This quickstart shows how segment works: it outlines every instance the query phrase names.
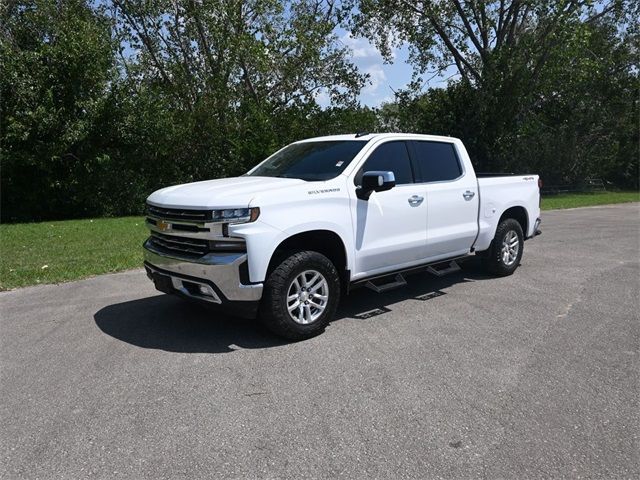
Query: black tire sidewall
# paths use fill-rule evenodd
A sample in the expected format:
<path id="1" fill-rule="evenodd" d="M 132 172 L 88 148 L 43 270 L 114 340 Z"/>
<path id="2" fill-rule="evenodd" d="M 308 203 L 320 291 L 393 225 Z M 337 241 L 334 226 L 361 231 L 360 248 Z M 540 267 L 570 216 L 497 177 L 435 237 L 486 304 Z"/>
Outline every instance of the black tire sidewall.
<path id="1" fill-rule="evenodd" d="M 496 275 L 503 276 L 511 275 L 518 267 L 522 258 L 524 247 L 524 236 L 520 223 L 514 219 L 505 219 L 498 225 L 489 255 L 486 259 L 488 268 L 490 272 Z M 505 264 L 502 259 L 501 249 L 503 240 L 505 236 L 509 231 L 515 231 L 518 237 L 519 243 L 518 255 L 515 262 L 510 266 Z"/>
<path id="2" fill-rule="evenodd" d="M 261 304 L 260 318 L 263 322 L 272 332 L 289 339 L 298 340 L 312 337 L 322 332 L 333 317 L 339 302 L 341 287 L 337 270 L 331 261 L 322 254 L 312 251 L 296 251 L 287 255 L 271 273 L 266 281 Z M 290 285 L 297 276 L 307 270 L 315 270 L 321 273 L 327 281 L 329 292 L 328 304 L 319 318 L 312 323 L 306 325 L 295 322 L 288 312 L 286 299 Z"/>

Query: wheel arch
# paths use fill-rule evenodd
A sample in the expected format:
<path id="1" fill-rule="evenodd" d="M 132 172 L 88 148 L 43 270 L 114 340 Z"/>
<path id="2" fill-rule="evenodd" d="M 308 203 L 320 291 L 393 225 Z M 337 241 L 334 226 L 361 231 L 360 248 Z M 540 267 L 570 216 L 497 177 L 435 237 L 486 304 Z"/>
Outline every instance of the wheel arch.
<path id="1" fill-rule="evenodd" d="M 295 233 L 282 240 L 273 251 L 267 269 L 267 276 L 277 267 L 278 263 L 282 259 L 284 252 L 299 250 L 306 250 L 315 251 L 327 257 L 334 265 L 339 273 L 342 281 L 349 280 L 349 259 L 345 242 L 339 234 L 334 231 L 325 229 L 314 229 Z"/>
<path id="2" fill-rule="evenodd" d="M 520 205 L 515 205 L 517 206 L 512 206 L 503 212 L 497 224 L 498 225 L 506 219 L 510 218 L 516 220 L 521 226 L 524 238 L 527 238 L 527 234 L 529 226 L 529 218 L 528 213 L 525 207 Z"/>

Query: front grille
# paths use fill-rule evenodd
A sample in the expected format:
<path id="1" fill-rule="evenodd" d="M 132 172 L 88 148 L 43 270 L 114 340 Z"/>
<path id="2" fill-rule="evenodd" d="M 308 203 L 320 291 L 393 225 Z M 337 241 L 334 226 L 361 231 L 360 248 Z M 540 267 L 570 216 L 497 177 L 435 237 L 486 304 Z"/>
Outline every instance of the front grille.
<path id="1" fill-rule="evenodd" d="M 204 227 L 200 227 L 196 224 L 180 223 L 171 223 L 171 230 L 179 231 L 198 232 L 209 232 L 211 229 Z M 146 221 L 148 225 L 154 226 L 158 226 L 158 220 L 147 216 Z"/>
<path id="2" fill-rule="evenodd" d="M 158 218 L 164 219 L 194 221 L 200 222 L 209 221 L 212 219 L 212 210 L 202 210 L 184 209 L 174 208 L 158 207 L 147 203 L 147 211 L 148 215 Z"/>
<path id="3" fill-rule="evenodd" d="M 149 240 L 152 246 L 162 251 L 170 253 L 178 253 L 184 256 L 194 257 L 200 257 L 209 252 L 209 241 L 202 239 L 197 239 L 166 235 L 155 232 L 152 232 Z"/>

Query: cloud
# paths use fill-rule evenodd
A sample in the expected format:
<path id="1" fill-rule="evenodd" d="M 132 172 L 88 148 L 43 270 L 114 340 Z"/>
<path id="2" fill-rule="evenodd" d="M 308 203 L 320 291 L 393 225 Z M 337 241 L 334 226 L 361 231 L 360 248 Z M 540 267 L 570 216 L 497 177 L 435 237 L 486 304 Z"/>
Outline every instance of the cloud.
<path id="1" fill-rule="evenodd" d="M 365 59 L 379 56 L 379 53 L 374 45 L 371 44 L 368 40 L 361 38 L 355 38 L 348 32 L 340 38 L 341 42 L 352 51 L 352 57 L 355 59 Z"/>
<path id="2" fill-rule="evenodd" d="M 383 60 L 376 46 L 369 42 L 367 39 L 358 37 L 358 38 L 352 36 L 350 32 L 346 32 L 340 39 L 341 42 L 352 51 L 352 58 L 359 64 L 364 66 L 365 65 L 376 63 L 382 63 Z M 392 62 L 395 58 L 396 50 L 392 48 Z"/>
<path id="3" fill-rule="evenodd" d="M 377 105 L 381 99 L 389 95 L 388 79 L 386 71 L 391 65 L 385 64 L 384 60 L 377 47 L 366 39 L 352 36 L 350 32 L 345 32 L 340 36 L 340 40 L 351 52 L 351 57 L 353 62 L 358 68 L 362 72 L 369 75 L 369 83 L 365 85 L 360 94 L 360 100 L 366 105 Z M 392 60 L 396 59 L 396 50 L 392 50 Z"/>
<path id="4" fill-rule="evenodd" d="M 392 94 L 390 94 L 378 99 L 378 106 L 380 106 L 386 103 L 393 103 L 395 100 L 395 96 Z"/>
<path id="5" fill-rule="evenodd" d="M 331 102 L 331 100 L 329 94 L 325 89 L 321 89 L 316 92 L 315 99 L 318 104 L 319 105 L 323 108 L 325 108 L 329 106 Z"/>
<path id="6" fill-rule="evenodd" d="M 362 71 L 369 75 L 369 80 L 370 84 L 363 89 L 362 94 L 367 95 L 372 95 L 378 92 L 379 89 L 385 87 L 387 78 L 383 66 L 380 64 L 374 64 L 367 67 Z"/>

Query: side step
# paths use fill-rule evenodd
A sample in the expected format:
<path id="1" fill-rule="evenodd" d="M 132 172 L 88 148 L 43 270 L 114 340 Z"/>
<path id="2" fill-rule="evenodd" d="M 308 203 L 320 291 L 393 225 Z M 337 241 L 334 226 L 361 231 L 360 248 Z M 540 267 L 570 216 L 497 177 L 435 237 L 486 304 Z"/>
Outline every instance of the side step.
<path id="1" fill-rule="evenodd" d="M 439 277 L 460 271 L 461 269 L 457 262 L 455 260 L 448 263 L 443 263 L 437 264 L 427 267 L 427 272 Z"/>
<path id="2" fill-rule="evenodd" d="M 369 288 L 377 293 L 381 293 L 397 288 L 401 287 L 406 285 L 407 283 L 405 279 L 402 274 L 397 273 L 392 281 L 379 285 L 376 284 L 371 281 L 366 282 L 365 287 Z M 384 277 L 379 280 L 383 280 L 387 277 Z"/>

